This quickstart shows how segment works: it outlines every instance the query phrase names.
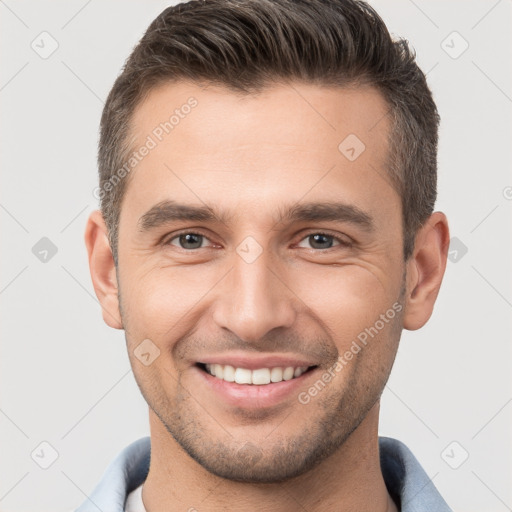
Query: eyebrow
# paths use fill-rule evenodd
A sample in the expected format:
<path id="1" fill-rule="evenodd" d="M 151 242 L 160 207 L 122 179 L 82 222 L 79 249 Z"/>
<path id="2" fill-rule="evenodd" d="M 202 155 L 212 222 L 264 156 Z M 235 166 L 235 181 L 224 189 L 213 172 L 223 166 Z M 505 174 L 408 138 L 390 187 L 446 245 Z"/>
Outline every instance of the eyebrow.
<path id="1" fill-rule="evenodd" d="M 311 202 L 298 204 L 279 209 L 276 223 L 311 222 L 325 221 L 346 222 L 356 225 L 368 232 L 374 230 L 374 221 L 370 215 L 354 205 L 336 202 L 329 202 L 323 203 Z M 184 204 L 171 200 L 165 200 L 155 205 L 140 217 L 138 223 L 141 232 L 150 231 L 171 222 L 184 221 L 216 222 L 226 224 L 235 216 L 226 212 L 215 212 L 214 208 L 205 205 L 197 206 Z"/>
<path id="2" fill-rule="evenodd" d="M 140 217 L 138 223 L 140 227 L 140 231 L 149 231 L 170 222 L 183 221 L 205 221 L 227 223 L 230 217 L 225 214 L 218 214 L 211 208 L 207 206 L 196 206 L 183 204 L 170 200 L 165 200 L 155 205 Z"/>
<path id="3" fill-rule="evenodd" d="M 360 208 L 353 205 L 337 202 L 331 202 L 321 203 L 313 202 L 311 203 L 302 203 L 285 210 L 279 210 L 282 212 L 278 217 L 278 222 L 297 222 L 302 221 L 306 222 L 325 221 L 346 222 L 357 225 L 366 231 L 372 231 L 374 227 L 374 223 L 372 217 Z"/>

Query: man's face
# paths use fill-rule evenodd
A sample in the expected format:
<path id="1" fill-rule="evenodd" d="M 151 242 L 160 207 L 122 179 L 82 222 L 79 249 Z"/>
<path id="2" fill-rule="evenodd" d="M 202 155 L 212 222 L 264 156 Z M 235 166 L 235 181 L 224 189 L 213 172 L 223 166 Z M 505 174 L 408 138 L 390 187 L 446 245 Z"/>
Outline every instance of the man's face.
<path id="1" fill-rule="evenodd" d="M 389 125 L 386 103 L 374 88 L 336 89 L 301 84 L 274 86 L 257 95 L 241 96 L 225 89 L 180 83 L 158 87 L 136 110 L 132 123 L 135 150 L 146 143 L 148 135 L 158 144 L 138 164 L 130 177 L 120 215 L 118 280 L 123 324 L 134 375 L 153 415 L 190 456 L 215 475 L 243 481 L 274 482 L 304 473 L 342 445 L 378 400 L 390 372 L 400 336 L 404 264 L 400 197 L 389 183 L 386 165 Z M 167 134 L 154 130 L 192 97 L 198 102 Z M 211 220 L 205 215 L 178 215 L 181 206 L 211 210 Z M 222 379 L 207 372 L 216 364 L 222 368 Z M 289 367 L 308 370 L 291 380 Z M 256 384 L 231 382 L 234 373 L 237 381 L 275 382 Z"/>

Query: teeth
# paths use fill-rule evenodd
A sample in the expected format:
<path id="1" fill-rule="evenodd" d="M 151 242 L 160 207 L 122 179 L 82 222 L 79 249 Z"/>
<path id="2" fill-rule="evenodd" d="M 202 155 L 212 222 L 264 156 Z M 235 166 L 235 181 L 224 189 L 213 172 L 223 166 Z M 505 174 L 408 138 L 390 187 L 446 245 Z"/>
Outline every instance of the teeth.
<path id="1" fill-rule="evenodd" d="M 228 382 L 235 382 L 235 369 L 233 366 L 227 365 L 225 367 L 224 365 L 224 370 L 223 379 Z"/>
<path id="2" fill-rule="evenodd" d="M 274 367 L 270 372 L 270 379 L 273 383 L 282 381 L 283 379 L 283 372 L 282 368 L 278 367 Z"/>
<path id="3" fill-rule="evenodd" d="M 271 383 L 275 383 L 283 381 L 287 381 L 301 376 L 309 367 L 285 367 L 263 368 L 253 370 L 242 368 L 236 368 L 230 365 L 210 364 L 205 364 L 207 372 L 216 377 L 225 381 L 240 384 L 265 385 Z"/>
<path id="4" fill-rule="evenodd" d="M 238 384 L 252 384 L 252 373 L 250 370 L 241 368 L 237 368 L 235 371 L 235 382 Z"/>
<path id="5" fill-rule="evenodd" d="M 267 368 L 261 368 L 263 369 L 259 369 L 252 371 L 252 384 L 259 385 L 263 385 L 268 384 L 271 382 L 270 377 L 270 370 Z"/>
<path id="6" fill-rule="evenodd" d="M 215 376 L 216 376 L 221 379 L 223 378 L 224 370 L 223 366 L 219 364 L 215 364 Z"/>
<path id="7" fill-rule="evenodd" d="M 283 372 L 283 380 L 287 381 L 292 379 L 294 376 L 294 368 L 292 367 L 286 367 Z"/>

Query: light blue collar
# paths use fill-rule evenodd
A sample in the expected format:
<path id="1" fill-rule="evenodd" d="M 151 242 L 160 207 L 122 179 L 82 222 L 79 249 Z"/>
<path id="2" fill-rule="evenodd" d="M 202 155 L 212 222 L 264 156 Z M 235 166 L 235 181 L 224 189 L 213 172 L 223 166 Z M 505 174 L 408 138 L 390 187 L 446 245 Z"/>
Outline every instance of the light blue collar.
<path id="1" fill-rule="evenodd" d="M 382 472 L 388 491 L 400 508 L 401 512 L 452 512 L 412 453 L 406 445 L 395 439 L 384 437 L 379 437 L 380 456 Z M 150 455 L 150 438 L 146 437 L 138 440 L 124 449 L 108 467 L 99 483 L 82 505 L 74 512 L 123 512 L 126 499 L 129 493 L 143 483 L 149 471 Z"/>

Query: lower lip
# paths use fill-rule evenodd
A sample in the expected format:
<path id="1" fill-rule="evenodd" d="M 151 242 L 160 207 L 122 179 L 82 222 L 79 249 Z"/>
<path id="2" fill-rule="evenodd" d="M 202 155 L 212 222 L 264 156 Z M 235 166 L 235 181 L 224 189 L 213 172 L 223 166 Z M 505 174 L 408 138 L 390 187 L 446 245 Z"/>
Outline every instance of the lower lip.
<path id="1" fill-rule="evenodd" d="M 251 409 L 266 408 L 275 406 L 291 398 L 298 400 L 299 389 L 304 386 L 305 381 L 316 371 L 316 368 L 308 371 L 300 376 L 287 381 L 283 381 L 264 385 L 255 385 L 231 383 L 213 376 L 197 367 L 195 369 L 208 387 L 211 389 L 227 403 L 233 406 Z"/>

